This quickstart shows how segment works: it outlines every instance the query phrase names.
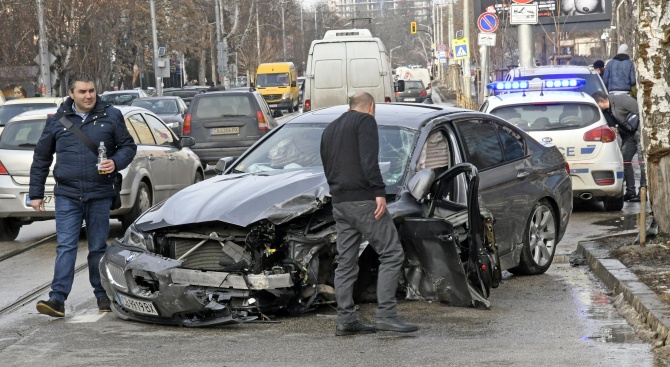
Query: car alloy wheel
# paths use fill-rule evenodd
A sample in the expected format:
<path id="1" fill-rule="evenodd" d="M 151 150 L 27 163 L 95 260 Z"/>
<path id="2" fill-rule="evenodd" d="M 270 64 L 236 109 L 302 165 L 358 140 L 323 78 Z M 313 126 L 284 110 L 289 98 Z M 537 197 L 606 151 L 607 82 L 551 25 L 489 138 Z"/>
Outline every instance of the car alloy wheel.
<path id="1" fill-rule="evenodd" d="M 519 275 L 537 275 L 546 272 L 552 263 L 556 247 L 557 225 L 553 209 L 546 199 L 542 199 L 534 206 L 528 219 L 526 225 L 522 250 L 519 265 L 508 270 L 512 273 Z"/>

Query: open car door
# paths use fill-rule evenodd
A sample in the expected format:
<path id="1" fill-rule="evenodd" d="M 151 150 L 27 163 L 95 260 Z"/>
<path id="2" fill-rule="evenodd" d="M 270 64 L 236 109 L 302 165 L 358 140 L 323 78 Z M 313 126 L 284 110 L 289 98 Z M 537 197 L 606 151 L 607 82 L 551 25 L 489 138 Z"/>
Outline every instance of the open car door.
<path id="1" fill-rule="evenodd" d="M 436 178 L 434 171 L 427 169 L 420 170 L 409 183 L 409 188 L 413 197 L 422 203 L 424 209 L 421 218 L 405 218 L 402 236 L 405 253 L 409 264 L 405 269 L 408 291 L 407 295 L 408 299 L 436 300 L 456 306 L 467 306 L 490 309 L 490 303 L 487 299 L 491 289 L 499 285 L 501 274 L 493 230 L 493 216 L 479 205 L 478 189 L 479 175 L 475 166 L 468 163 L 461 163 L 440 174 Z M 467 205 L 459 204 L 448 199 L 456 196 L 456 190 L 467 190 Z M 460 175 L 464 175 L 466 180 L 455 180 Z"/>

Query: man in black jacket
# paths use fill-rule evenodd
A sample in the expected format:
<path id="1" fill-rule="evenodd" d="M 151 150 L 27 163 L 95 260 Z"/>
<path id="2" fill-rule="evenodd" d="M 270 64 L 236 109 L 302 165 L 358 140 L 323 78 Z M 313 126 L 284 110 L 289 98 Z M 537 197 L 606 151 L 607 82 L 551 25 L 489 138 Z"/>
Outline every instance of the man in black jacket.
<path id="1" fill-rule="evenodd" d="M 372 333 L 378 330 L 405 332 L 415 332 L 419 327 L 404 322 L 397 315 L 397 302 L 395 297 L 399 276 L 404 259 L 404 253 L 391 217 L 386 210 L 385 185 L 382 178 L 378 162 L 379 146 L 377 125 L 374 118 L 375 102 L 370 93 L 358 92 L 350 98 L 350 109 L 324 129 L 321 141 L 321 157 L 333 204 L 333 216 L 336 221 L 338 262 L 335 272 L 335 285 L 338 315 L 336 329 L 336 336 L 363 333 Z M 375 326 L 365 324 L 357 319 L 353 297 L 354 284 L 358 276 L 359 245 L 367 240 L 380 257 L 377 287 L 377 306 Z"/>
<path id="2" fill-rule="evenodd" d="M 93 79 L 82 73 L 76 73 L 70 77 L 69 98 L 62 104 L 55 115 L 48 118 L 41 136 L 35 148 L 30 174 L 30 185 L 29 190 L 30 204 L 37 212 L 44 211 L 44 187 L 55 152 L 57 161 L 53 174 L 56 184 L 54 189 L 57 242 L 54 276 L 48 301 L 38 301 L 36 307 L 38 312 L 55 317 L 65 317 L 64 303 L 72 288 L 80 231 L 85 219 L 89 253 L 88 257 L 89 279 L 93 288 L 99 310 L 103 312 L 111 312 L 111 304 L 100 282 L 99 263 L 106 249 L 109 230 L 110 207 L 116 194 L 111 174 L 128 166 L 134 158 L 137 147 L 125 124 L 124 118 L 119 110 L 104 102 L 97 96 Z M 107 158 L 98 165 L 98 158 L 80 138 L 58 121 L 64 115 L 97 146 L 101 143 L 105 145 Z"/>

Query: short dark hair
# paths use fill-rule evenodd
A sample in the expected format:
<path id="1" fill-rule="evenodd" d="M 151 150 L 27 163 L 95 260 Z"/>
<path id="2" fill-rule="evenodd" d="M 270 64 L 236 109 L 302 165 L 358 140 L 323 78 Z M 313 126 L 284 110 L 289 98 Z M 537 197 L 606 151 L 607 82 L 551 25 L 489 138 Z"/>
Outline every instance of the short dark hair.
<path id="1" fill-rule="evenodd" d="M 593 63 L 593 67 L 596 68 L 603 68 L 605 65 L 603 61 L 601 60 L 597 60 Z"/>
<path id="2" fill-rule="evenodd" d="M 591 95 L 593 99 L 597 102 L 605 101 L 609 100 L 608 95 L 601 91 L 596 91 Z"/>
<path id="3" fill-rule="evenodd" d="M 371 104 L 375 103 L 374 98 L 370 93 L 364 92 L 356 92 L 350 97 L 349 101 L 349 105 L 350 109 L 354 109 L 360 107 L 366 107 Z"/>
<path id="4" fill-rule="evenodd" d="M 88 74 L 83 72 L 74 72 L 69 76 L 68 87 L 69 91 L 74 91 L 74 84 L 77 82 L 92 82 L 95 87 L 95 82 L 93 78 Z"/>

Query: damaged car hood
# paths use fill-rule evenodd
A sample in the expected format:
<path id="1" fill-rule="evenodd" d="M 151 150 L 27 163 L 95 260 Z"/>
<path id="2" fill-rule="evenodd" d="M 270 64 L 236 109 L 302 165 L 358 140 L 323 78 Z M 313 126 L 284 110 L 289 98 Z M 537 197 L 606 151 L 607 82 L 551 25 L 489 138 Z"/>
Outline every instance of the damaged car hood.
<path id="1" fill-rule="evenodd" d="M 154 207 L 145 213 L 134 223 L 139 230 L 152 230 L 164 227 L 211 221 L 220 221 L 243 227 L 265 218 L 275 224 L 281 224 L 296 217 L 318 210 L 329 196 L 328 185 L 321 166 L 307 169 L 291 170 L 280 170 L 255 173 L 232 174 L 217 176 L 181 190 L 163 203 Z"/>

